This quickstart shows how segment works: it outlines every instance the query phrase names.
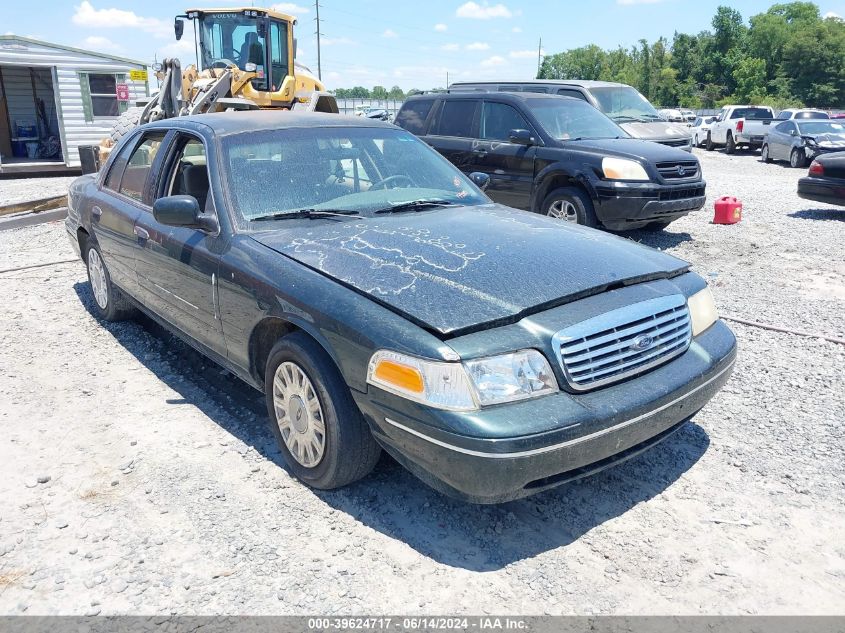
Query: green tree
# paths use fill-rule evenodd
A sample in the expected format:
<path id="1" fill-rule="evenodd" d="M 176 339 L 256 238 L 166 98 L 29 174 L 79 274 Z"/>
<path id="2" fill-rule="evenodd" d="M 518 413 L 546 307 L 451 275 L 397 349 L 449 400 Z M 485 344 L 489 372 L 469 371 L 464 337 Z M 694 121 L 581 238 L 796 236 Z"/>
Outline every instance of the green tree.
<path id="1" fill-rule="evenodd" d="M 537 78 L 544 79 L 575 79 L 596 80 L 600 78 L 605 65 L 607 54 L 599 47 L 595 45 L 589 45 L 584 47 L 573 49 L 544 58 Z"/>
<path id="2" fill-rule="evenodd" d="M 733 96 L 736 101 L 744 103 L 760 103 L 767 97 L 766 86 L 766 62 L 762 59 L 751 57 L 739 61 L 734 70 L 734 77 L 736 88 Z"/>
<path id="3" fill-rule="evenodd" d="M 375 85 L 370 92 L 371 98 L 379 100 L 385 100 L 388 96 L 388 92 L 386 88 L 379 85 Z"/>
<path id="4" fill-rule="evenodd" d="M 815 24 L 801 28 L 787 43 L 784 48 L 782 68 L 785 75 L 791 78 L 792 94 L 814 107 L 840 107 L 845 101 L 845 24 L 840 20 L 824 20 Z"/>
<path id="5" fill-rule="evenodd" d="M 398 85 L 394 85 L 390 90 L 387 96 L 392 99 L 405 99 L 405 94 L 402 89 Z"/>
<path id="6" fill-rule="evenodd" d="M 370 98 L 370 91 L 366 87 L 360 86 L 355 86 L 350 90 L 349 95 L 350 98 Z"/>

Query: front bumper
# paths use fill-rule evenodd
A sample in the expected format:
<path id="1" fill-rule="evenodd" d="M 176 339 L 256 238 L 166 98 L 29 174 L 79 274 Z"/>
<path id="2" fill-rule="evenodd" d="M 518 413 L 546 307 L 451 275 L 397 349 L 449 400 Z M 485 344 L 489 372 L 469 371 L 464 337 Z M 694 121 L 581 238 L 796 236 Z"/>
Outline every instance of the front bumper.
<path id="1" fill-rule="evenodd" d="M 79 241 L 77 234 L 77 229 L 76 222 L 69 217 L 65 219 L 66 233 L 74 251 L 78 257 L 82 258 L 82 256 Z"/>
<path id="2" fill-rule="evenodd" d="M 719 321 L 695 339 L 687 352 L 655 370 L 617 384 L 580 395 L 565 392 L 464 414 L 451 413 L 407 405 L 406 401 L 372 388 L 369 394 L 355 394 L 356 401 L 371 425 L 378 441 L 388 452 L 426 483 L 445 493 L 474 503 L 498 503 L 540 492 L 622 462 L 666 438 L 705 405 L 730 376 L 736 353 L 736 339 L 724 323 Z M 547 420 L 547 431 L 527 436 L 483 438 L 484 428 L 500 428 L 502 420 L 508 420 L 513 428 L 519 428 L 519 419 Z M 441 431 L 442 419 L 457 416 L 464 425 L 470 421 L 478 432 L 474 437 Z"/>
<path id="3" fill-rule="evenodd" d="M 845 147 L 825 147 L 804 145 L 805 154 L 808 160 L 812 160 L 823 155 L 845 151 Z"/>
<path id="4" fill-rule="evenodd" d="M 629 230 L 639 228 L 653 222 L 670 222 L 703 207 L 706 199 L 706 182 L 701 180 L 691 182 L 669 185 L 663 185 L 652 182 L 640 183 L 601 181 L 594 184 L 594 206 L 597 217 L 608 230 Z"/>
<path id="5" fill-rule="evenodd" d="M 824 179 L 813 177 L 804 177 L 799 180 L 797 193 L 800 198 L 833 205 L 841 206 L 845 206 L 845 180 L 841 179 Z"/>

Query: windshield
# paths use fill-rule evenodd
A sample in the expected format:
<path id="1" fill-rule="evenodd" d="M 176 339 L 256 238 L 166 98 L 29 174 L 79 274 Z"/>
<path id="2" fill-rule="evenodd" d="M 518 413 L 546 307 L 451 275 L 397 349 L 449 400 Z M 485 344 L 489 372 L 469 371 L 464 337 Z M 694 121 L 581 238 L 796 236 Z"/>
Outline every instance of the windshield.
<path id="1" fill-rule="evenodd" d="M 636 90 L 629 86 L 615 86 L 611 87 L 590 88 L 590 92 L 598 102 L 600 110 L 615 120 L 624 122 L 626 120 L 658 120 L 660 117 L 654 107 Z"/>
<path id="2" fill-rule="evenodd" d="M 561 140 L 616 138 L 625 138 L 630 136 L 610 119 L 595 108 L 583 101 L 577 99 L 560 97 L 552 98 L 526 98 L 526 105 L 549 135 Z"/>
<path id="3" fill-rule="evenodd" d="M 223 137 L 224 164 L 233 208 L 243 220 L 249 222 L 263 216 L 282 216 L 306 209 L 367 215 L 399 205 L 420 201 L 435 201 L 447 204 L 474 205 L 489 203 L 489 199 L 456 168 L 412 134 L 400 129 L 339 127 L 296 128 L 245 133 Z"/>
<path id="4" fill-rule="evenodd" d="M 200 35 L 201 39 L 200 43 L 203 68 L 209 68 L 216 63 L 229 66 L 235 65 L 242 70 L 247 70 L 246 64 L 254 64 L 258 78 L 264 78 L 265 66 L 266 37 L 259 34 L 258 19 L 234 13 L 216 13 L 204 14 L 201 19 Z"/>
<path id="5" fill-rule="evenodd" d="M 797 124 L 799 129 L 799 133 L 803 135 L 811 135 L 828 134 L 845 135 L 845 124 L 839 123 L 832 121 L 824 121 L 818 120 L 816 121 L 807 121 Z"/>

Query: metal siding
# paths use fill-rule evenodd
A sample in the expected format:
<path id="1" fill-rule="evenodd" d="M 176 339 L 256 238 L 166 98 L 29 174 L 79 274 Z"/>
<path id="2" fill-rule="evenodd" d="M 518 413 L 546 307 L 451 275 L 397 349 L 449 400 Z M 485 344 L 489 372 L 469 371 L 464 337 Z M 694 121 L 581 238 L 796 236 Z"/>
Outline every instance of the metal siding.
<path id="1" fill-rule="evenodd" d="M 20 48 L 14 41 L 4 40 L 0 46 L 0 65 L 4 66 L 4 77 L 9 65 L 29 67 L 55 67 L 57 82 L 56 90 L 61 108 L 59 119 L 64 123 L 64 154 L 66 165 L 73 167 L 80 166 L 78 151 L 80 145 L 97 144 L 111 132 L 116 117 L 99 117 L 90 122 L 85 121 L 79 73 L 128 74 L 130 70 L 146 70 L 146 66 L 52 47 L 20 41 Z M 147 96 L 146 81 L 127 81 L 130 88 L 130 108 L 136 99 Z"/>

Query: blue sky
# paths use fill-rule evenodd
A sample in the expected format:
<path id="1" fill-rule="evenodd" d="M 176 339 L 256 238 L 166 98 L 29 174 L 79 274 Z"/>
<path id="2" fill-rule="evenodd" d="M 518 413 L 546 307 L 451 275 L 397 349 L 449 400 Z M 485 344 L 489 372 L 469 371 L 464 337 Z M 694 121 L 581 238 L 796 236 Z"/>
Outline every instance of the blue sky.
<path id="1" fill-rule="evenodd" d="M 679 0 L 497 1 L 432 0 L 412 2 L 381 0 L 321 0 L 322 72 L 327 88 L 399 84 L 403 89 L 445 86 L 448 71 L 450 80 L 480 78 L 532 78 L 536 70 L 538 41 L 542 37 L 544 51 L 549 54 L 591 43 L 604 47 L 629 46 L 644 36 L 651 42 L 662 35 L 670 39 L 675 31 L 694 32 L 708 29 L 719 0 Z M 191 37 L 175 43 L 172 30 L 173 15 L 189 7 L 170 0 L 3 0 L 0 33 L 12 33 L 143 60 L 177 55 L 186 66 L 194 57 Z M 288 3 L 267 3 L 298 17 L 299 61 L 316 70 L 316 50 L 313 0 L 298 0 Z M 773 2 L 762 0 L 720 0 L 739 10 L 745 18 L 766 10 Z M 820 0 L 820 12 L 845 16 L 845 0 Z M 233 6 L 238 0 L 198 0 L 191 6 Z"/>

